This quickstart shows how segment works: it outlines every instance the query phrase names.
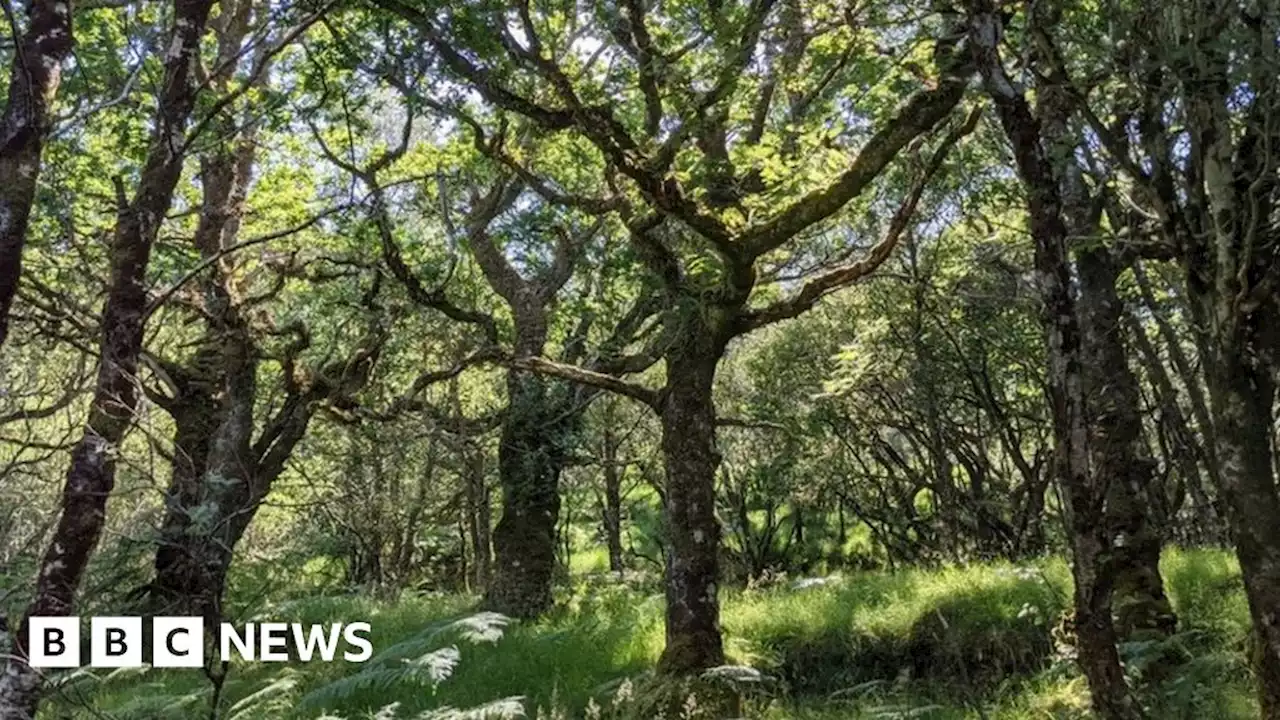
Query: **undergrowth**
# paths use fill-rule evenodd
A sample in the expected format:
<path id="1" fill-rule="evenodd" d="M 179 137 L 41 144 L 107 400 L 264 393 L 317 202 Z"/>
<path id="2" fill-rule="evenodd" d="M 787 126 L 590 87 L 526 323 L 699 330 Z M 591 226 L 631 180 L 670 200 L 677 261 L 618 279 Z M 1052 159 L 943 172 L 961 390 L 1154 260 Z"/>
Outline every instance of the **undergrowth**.
<path id="1" fill-rule="evenodd" d="M 219 717 L 231 720 L 357 719 L 584 718 L 591 720 L 718 717 L 725 692 L 740 700 L 736 712 L 744 717 L 807 720 L 849 718 L 1088 718 L 1086 690 L 1057 627 L 1070 598 L 1070 574 L 1064 561 L 1052 559 L 1020 565 L 992 564 L 775 582 L 770 587 L 725 592 L 722 597 L 726 648 L 732 665 L 676 688 L 650 674 L 663 643 L 662 598 L 652 575 L 625 581 L 579 578 L 552 615 L 536 623 L 509 624 L 499 616 L 472 613 L 475 597 L 406 595 L 391 601 L 358 596 L 313 597 L 259 608 L 255 615 L 293 623 L 370 621 L 376 656 L 369 663 L 233 664 L 218 699 Z M 1178 635 L 1159 643 L 1132 643 L 1121 648 L 1135 693 L 1148 712 L 1165 720 L 1257 717 L 1247 662 L 1251 632 L 1235 559 L 1219 551 L 1173 551 L 1162 560 L 1167 587 L 1180 623 Z M 144 669 L 110 672 L 82 669 L 60 677 L 41 718 L 112 718 L 122 720 L 210 717 L 212 685 L 200 671 Z"/>

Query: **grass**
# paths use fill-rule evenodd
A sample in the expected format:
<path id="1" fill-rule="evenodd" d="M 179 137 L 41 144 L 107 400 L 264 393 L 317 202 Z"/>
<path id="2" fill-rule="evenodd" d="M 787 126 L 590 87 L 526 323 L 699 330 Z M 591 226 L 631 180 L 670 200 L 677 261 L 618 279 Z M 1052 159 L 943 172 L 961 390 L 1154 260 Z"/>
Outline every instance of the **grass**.
<path id="1" fill-rule="evenodd" d="M 1069 597 L 1069 571 L 1060 559 L 1021 565 L 998 564 L 827 577 L 821 582 L 722 593 L 723 624 L 730 661 L 759 668 L 772 678 L 772 701 L 754 710 L 753 717 L 831 720 L 838 718 L 1087 718 L 1087 689 L 1054 636 Z M 406 595 L 391 602 L 356 596 L 317 597 L 261 608 L 261 617 L 308 623 L 370 621 L 376 651 L 409 641 L 411 653 L 456 666 L 438 686 L 406 676 L 403 663 L 388 662 L 389 682 L 367 674 L 336 689 L 332 684 L 373 664 L 235 664 L 222 693 L 227 707 L 240 703 L 240 718 L 286 719 L 331 716 L 366 719 L 394 701 L 400 718 L 447 706 L 467 708 L 510 696 L 523 696 L 529 716 L 582 717 L 589 701 L 608 707 L 611 693 L 627 678 L 642 678 L 663 648 L 662 599 L 651 583 L 641 587 L 580 579 L 553 615 L 537 623 L 509 627 L 498 643 L 467 642 L 455 628 L 440 629 L 445 621 L 467 615 L 474 597 Z M 1136 680 L 1153 657 L 1179 657 L 1178 668 L 1155 683 L 1138 683 L 1147 710 L 1165 720 L 1257 717 L 1247 663 L 1249 619 L 1234 559 L 1223 552 L 1171 550 L 1162 561 L 1166 584 L 1182 627 L 1178 635 L 1162 647 L 1138 644 L 1121 649 Z M 96 717 L 155 719 L 207 716 L 210 683 L 198 670 L 73 674 L 41 717 L 74 719 Z M 456 659 L 441 649 L 457 646 Z"/>

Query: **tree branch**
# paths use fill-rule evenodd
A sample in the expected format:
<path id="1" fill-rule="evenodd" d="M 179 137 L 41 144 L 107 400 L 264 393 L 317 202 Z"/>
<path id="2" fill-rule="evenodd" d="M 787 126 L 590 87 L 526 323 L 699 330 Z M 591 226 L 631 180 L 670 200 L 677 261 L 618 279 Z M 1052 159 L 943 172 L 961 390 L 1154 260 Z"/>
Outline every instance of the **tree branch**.
<path id="1" fill-rule="evenodd" d="M 637 400 L 656 410 L 659 402 L 659 392 L 650 388 L 622 380 L 616 377 L 576 366 L 559 363 L 541 357 L 528 356 L 503 359 L 502 364 L 512 369 L 528 371 L 560 378 L 591 387 L 597 388 L 629 397 Z"/>
<path id="2" fill-rule="evenodd" d="M 744 233 L 741 242 L 743 253 L 752 260 L 780 246 L 807 228 L 833 215 L 861 193 L 898 154 L 900 150 L 917 137 L 928 132 L 951 112 L 961 100 L 968 82 L 967 64 L 964 72 L 951 71 L 943 76 L 936 88 L 923 90 L 913 96 L 893 118 L 866 143 L 848 170 L 830 186 L 811 193 L 784 210 L 771 220 Z"/>
<path id="3" fill-rule="evenodd" d="M 942 166 L 947 156 L 962 137 L 972 132 L 981 116 L 981 107 L 974 107 L 966 121 L 949 133 L 935 152 L 924 171 L 914 184 L 892 219 L 886 235 L 863 258 L 834 268 L 808 281 L 796 294 L 789 298 L 747 315 L 741 323 L 741 334 L 781 320 L 795 317 L 811 308 L 826 294 L 857 281 L 874 271 L 889 258 L 912 219 L 919 201 L 926 187 Z"/>

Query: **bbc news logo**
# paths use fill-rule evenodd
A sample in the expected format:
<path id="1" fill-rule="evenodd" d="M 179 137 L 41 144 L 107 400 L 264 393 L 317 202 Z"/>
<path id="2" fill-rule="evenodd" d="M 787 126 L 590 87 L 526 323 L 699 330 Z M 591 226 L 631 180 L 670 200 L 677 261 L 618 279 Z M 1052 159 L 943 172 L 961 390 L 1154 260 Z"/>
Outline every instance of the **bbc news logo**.
<path id="1" fill-rule="evenodd" d="M 239 658 L 246 661 L 285 662 L 294 658 L 303 662 L 321 661 L 332 662 L 339 657 L 348 662 L 360 663 L 369 660 L 373 653 L 369 622 L 356 622 L 347 624 L 307 625 L 298 623 L 262 622 L 237 627 L 229 623 L 220 624 L 217 644 L 221 660 L 227 662 Z M 146 638 L 141 617 L 91 617 L 89 627 L 89 665 L 93 667 L 138 667 L 143 665 L 143 651 Z M 38 668 L 73 668 L 82 667 L 81 618 L 72 616 L 30 617 L 28 651 L 28 665 Z M 151 621 L 151 666 L 156 667 L 199 668 L 205 665 L 204 620 L 198 617 L 153 617 Z"/>

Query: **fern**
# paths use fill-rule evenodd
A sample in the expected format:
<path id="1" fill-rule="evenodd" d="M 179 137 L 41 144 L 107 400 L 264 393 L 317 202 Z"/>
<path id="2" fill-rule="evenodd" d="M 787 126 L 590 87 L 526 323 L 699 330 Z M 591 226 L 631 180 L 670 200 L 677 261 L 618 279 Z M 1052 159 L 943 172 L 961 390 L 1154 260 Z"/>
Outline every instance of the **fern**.
<path id="1" fill-rule="evenodd" d="M 464 618 L 432 624 L 419 633 L 385 649 L 369 660 L 365 667 L 375 666 L 407 658 L 417 657 L 425 652 L 438 647 L 451 637 L 474 644 L 487 643 L 496 643 L 503 635 L 510 619 L 503 615 L 491 612 L 481 612 Z"/>
<path id="2" fill-rule="evenodd" d="M 110 717 L 114 720 L 162 720 L 188 718 L 199 713 L 201 708 L 207 712 L 208 694 L 207 687 L 182 695 L 160 692 L 146 692 L 142 686 L 133 694 L 130 700 L 114 709 Z M 162 689 L 163 685 L 155 688 Z"/>
<path id="3" fill-rule="evenodd" d="M 454 620 L 433 624 L 417 634 L 378 653 L 359 672 L 326 684 L 306 694 L 298 703 L 298 709 L 311 710 L 335 704 L 359 694 L 385 696 L 406 685 L 420 687 L 433 692 L 437 686 L 452 675 L 462 657 L 457 645 L 439 646 L 450 639 L 462 640 L 473 644 L 498 642 L 510 621 L 506 616 L 488 611 Z M 422 716 L 431 720 L 456 718 L 515 717 L 520 716 L 495 714 L 501 709 L 495 705 L 488 715 L 459 715 L 470 710 L 445 709 L 431 712 L 448 712 L 454 715 Z M 387 718 L 395 717 L 396 707 L 385 706 L 378 713 L 390 712 Z M 511 699 L 496 701 L 503 704 Z"/>
<path id="4" fill-rule="evenodd" d="M 283 716 L 292 708 L 296 698 L 297 679 L 291 674 L 287 674 L 236 702 L 227 712 L 226 720 L 253 720 L 258 718 Z"/>
<path id="5" fill-rule="evenodd" d="M 300 707 L 307 709 L 340 701 L 359 693 L 388 694 L 401 685 L 418 685 L 433 689 L 451 675 L 460 655 L 456 647 L 449 647 L 427 653 L 417 658 L 402 660 L 400 665 L 370 668 L 327 684 L 307 694 L 300 703 Z"/>
<path id="6" fill-rule="evenodd" d="M 480 706 L 464 710 L 448 707 L 428 711 L 417 716 L 414 720 L 507 720 L 526 717 L 523 697 L 515 696 L 492 701 Z"/>

